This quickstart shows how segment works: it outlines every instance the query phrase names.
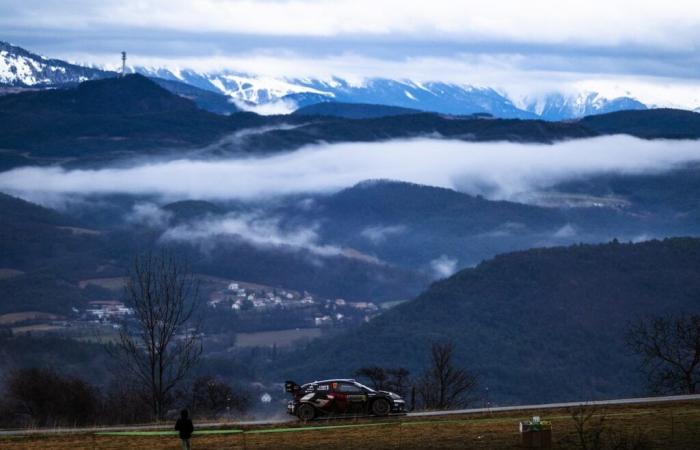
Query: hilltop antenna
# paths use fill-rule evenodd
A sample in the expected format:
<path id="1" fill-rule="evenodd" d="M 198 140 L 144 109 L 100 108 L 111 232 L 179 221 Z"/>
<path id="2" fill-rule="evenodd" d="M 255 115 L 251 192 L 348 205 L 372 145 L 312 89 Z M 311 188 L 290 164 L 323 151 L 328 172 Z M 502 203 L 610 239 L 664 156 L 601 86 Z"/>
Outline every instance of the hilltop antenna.
<path id="1" fill-rule="evenodd" d="M 121 73 L 121 77 L 124 77 L 126 73 L 125 62 L 126 64 L 126 52 L 124 51 L 121 52 L 122 66 Z"/>

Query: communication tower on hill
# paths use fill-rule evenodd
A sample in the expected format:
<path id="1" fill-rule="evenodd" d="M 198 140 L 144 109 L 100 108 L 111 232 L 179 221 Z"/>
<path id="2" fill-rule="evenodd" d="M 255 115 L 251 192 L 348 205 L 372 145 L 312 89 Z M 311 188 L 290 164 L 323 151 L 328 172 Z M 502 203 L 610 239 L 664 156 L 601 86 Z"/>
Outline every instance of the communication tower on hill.
<path id="1" fill-rule="evenodd" d="M 124 51 L 121 52 L 122 66 L 121 73 L 121 77 L 124 77 L 126 73 L 125 62 L 126 64 L 126 52 Z"/>

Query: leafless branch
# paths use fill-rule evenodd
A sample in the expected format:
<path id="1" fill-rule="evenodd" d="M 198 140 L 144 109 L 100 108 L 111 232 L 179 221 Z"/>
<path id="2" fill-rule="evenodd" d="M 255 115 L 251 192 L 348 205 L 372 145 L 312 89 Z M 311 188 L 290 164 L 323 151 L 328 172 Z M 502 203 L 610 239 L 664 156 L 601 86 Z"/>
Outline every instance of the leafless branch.
<path id="1" fill-rule="evenodd" d="M 692 394 L 696 393 L 700 380 L 700 315 L 691 315 L 684 317 L 680 316 L 654 317 L 640 321 L 630 326 L 627 335 L 627 344 L 636 353 L 642 357 L 642 369 L 646 374 L 650 390 L 656 393 L 685 393 Z"/>
<path id="2" fill-rule="evenodd" d="M 149 402 L 156 417 L 162 418 L 171 392 L 187 375 L 197 363 L 202 353 L 202 348 L 199 332 L 199 323 L 193 319 L 197 307 L 198 283 L 186 266 L 178 261 L 175 256 L 164 251 L 157 255 L 148 253 L 135 259 L 126 287 L 126 292 L 129 305 L 134 311 L 133 320 L 127 322 L 121 327 L 116 348 L 130 374 L 147 388 Z"/>

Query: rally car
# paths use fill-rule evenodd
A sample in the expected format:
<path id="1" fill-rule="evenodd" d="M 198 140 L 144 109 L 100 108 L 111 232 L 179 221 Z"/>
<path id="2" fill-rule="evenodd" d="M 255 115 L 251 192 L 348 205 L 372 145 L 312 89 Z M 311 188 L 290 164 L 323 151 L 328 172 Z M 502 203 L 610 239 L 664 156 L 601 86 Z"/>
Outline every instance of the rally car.
<path id="1" fill-rule="evenodd" d="M 329 379 L 331 380 L 316 381 L 302 385 L 289 380 L 285 384 L 285 390 L 293 395 L 293 400 L 288 403 L 288 413 L 294 415 L 305 421 L 323 416 L 360 415 L 386 416 L 390 414 L 400 414 L 405 413 L 405 401 L 398 395 L 391 392 L 374 390 L 352 379 Z"/>

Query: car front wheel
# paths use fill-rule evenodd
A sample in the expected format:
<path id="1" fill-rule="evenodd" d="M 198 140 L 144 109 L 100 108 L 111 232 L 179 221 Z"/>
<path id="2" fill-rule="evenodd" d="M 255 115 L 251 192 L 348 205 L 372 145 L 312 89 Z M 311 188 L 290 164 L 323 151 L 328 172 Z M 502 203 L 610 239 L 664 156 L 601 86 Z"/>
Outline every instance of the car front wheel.
<path id="1" fill-rule="evenodd" d="M 389 414 L 391 406 L 388 400 L 381 398 L 374 400 L 371 406 L 371 410 L 374 415 L 381 416 L 385 416 Z"/>
<path id="2" fill-rule="evenodd" d="M 308 404 L 303 404 L 298 407 L 297 414 L 300 420 L 304 421 L 308 421 L 313 419 L 316 415 L 315 408 Z"/>

